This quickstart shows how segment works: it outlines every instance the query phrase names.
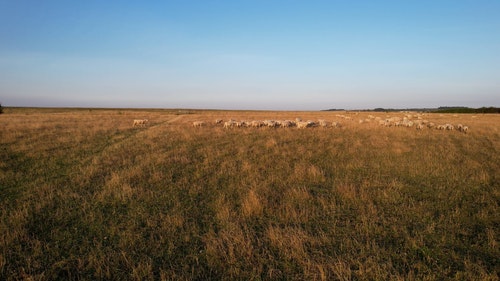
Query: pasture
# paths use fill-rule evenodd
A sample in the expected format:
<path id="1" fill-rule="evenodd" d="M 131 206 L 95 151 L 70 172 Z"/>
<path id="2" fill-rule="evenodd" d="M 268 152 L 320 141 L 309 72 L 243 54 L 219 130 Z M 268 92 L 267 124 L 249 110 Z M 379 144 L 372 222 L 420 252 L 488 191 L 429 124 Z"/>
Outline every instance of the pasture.
<path id="1" fill-rule="evenodd" d="M 0 118 L 0 279 L 5 280 L 444 280 L 499 280 L 500 264 L 499 236 L 500 230 L 500 115 L 389 113 L 357 112 L 303 112 L 104 109 L 48 109 L 6 108 Z M 338 127 L 279 128 L 259 127 L 225 127 L 214 120 L 293 120 L 297 119 L 340 123 Z M 413 120 L 424 120 L 437 124 L 462 124 L 470 129 L 467 133 L 451 130 L 380 125 L 375 119 L 403 118 L 409 114 Z M 133 121 L 148 119 L 144 126 L 134 126 Z"/>

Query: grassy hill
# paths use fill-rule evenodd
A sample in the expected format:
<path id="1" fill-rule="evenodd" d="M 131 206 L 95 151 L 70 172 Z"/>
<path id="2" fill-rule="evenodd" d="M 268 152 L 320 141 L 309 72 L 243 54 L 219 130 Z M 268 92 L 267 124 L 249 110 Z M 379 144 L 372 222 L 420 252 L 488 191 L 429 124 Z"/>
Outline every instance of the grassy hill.
<path id="1" fill-rule="evenodd" d="M 451 115 L 434 113 L 412 116 L 413 120 L 468 125 L 469 132 L 379 126 L 374 118 L 403 117 L 403 113 L 212 111 L 77 109 L 53 110 L 6 108 L 0 118 L 0 278 L 6 280 L 266 280 L 497 280 L 500 269 L 499 230 L 500 216 L 500 115 Z M 214 123 L 215 119 L 256 120 L 294 120 L 298 117 L 307 120 L 323 119 L 341 123 L 337 128 L 225 128 Z M 149 119 L 146 127 L 132 127 L 133 119 Z M 192 121 L 206 121 L 205 127 L 192 127 Z"/>

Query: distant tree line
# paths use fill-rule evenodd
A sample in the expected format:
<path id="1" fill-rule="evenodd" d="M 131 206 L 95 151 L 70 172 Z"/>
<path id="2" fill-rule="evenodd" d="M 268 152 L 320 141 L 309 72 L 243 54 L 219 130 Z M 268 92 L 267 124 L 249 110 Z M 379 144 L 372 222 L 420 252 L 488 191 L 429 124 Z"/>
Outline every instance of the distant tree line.
<path id="1" fill-rule="evenodd" d="M 0 102 L 0 114 L 4 113 L 3 112 L 3 108 Z"/>
<path id="2" fill-rule="evenodd" d="M 360 110 L 361 111 L 385 112 L 406 111 L 418 111 L 425 112 L 448 113 L 500 113 L 500 108 L 496 107 L 489 107 L 473 108 L 458 106 L 444 106 L 436 108 L 407 108 L 403 109 L 387 108 L 379 108 Z M 342 111 L 345 109 L 327 109 L 326 111 Z"/>
<path id="3" fill-rule="evenodd" d="M 479 108 L 459 107 L 440 107 L 434 112 L 443 113 L 500 113 L 500 108 L 494 107 L 483 107 Z"/>
<path id="4" fill-rule="evenodd" d="M 324 111 L 344 111 L 344 109 L 327 109 L 325 110 L 321 110 Z"/>

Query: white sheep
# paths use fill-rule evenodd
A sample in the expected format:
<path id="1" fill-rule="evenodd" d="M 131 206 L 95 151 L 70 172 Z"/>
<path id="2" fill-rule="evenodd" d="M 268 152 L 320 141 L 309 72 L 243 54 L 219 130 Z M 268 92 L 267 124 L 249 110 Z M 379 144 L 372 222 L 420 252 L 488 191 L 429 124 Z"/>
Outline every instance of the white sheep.
<path id="1" fill-rule="evenodd" d="M 232 120 L 231 120 L 224 122 L 224 123 L 223 127 L 227 129 L 228 129 L 234 126 L 236 122 Z"/>
<path id="2" fill-rule="evenodd" d="M 323 127 L 327 127 L 328 125 L 327 121 L 322 119 L 318 120 L 320 126 Z"/>
<path id="3" fill-rule="evenodd" d="M 305 128 L 309 126 L 309 122 L 303 121 L 298 121 L 300 122 L 296 122 L 297 128 L 301 129 Z"/>
<path id="4" fill-rule="evenodd" d="M 291 127 L 292 127 L 294 123 L 292 122 L 294 121 L 289 120 L 285 120 L 280 122 L 280 127 L 284 128 Z"/>
<path id="5" fill-rule="evenodd" d="M 201 127 L 205 125 L 205 122 L 203 121 L 194 121 L 193 124 L 194 127 Z"/>
<path id="6" fill-rule="evenodd" d="M 315 123 L 312 121 L 301 121 L 296 123 L 298 129 L 299 127 L 300 129 L 310 127 L 315 126 Z"/>
<path id="7" fill-rule="evenodd" d="M 146 126 L 147 122 L 148 124 L 148 119 L 136 119 L 137 120 L 134 120 L 133 124 L 134 128 L 136 126 Z"/>
<path id="8" fill-rule="evenodd" d="M 273 128 L 278 126 L 278 123 L 276 121 L 272 120 L 264 120 L 263 123 L 264 121 L 264 125 L 269 127 Z"/>
<path id="9" fill-rule="evenodd" d="M 254 121 L 256 120 L 252 121 L 251 120 L 250 125 L 251 127 L 255 127 L 256 128 L 261 127 L 265 124 L 264 123 L 260 121 Z"/>

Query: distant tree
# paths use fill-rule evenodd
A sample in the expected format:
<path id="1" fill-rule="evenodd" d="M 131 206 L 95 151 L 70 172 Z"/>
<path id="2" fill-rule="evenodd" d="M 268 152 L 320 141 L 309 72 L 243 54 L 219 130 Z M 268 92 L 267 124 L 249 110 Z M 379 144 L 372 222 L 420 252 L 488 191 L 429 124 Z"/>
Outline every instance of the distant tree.
<path id="1" fill-rule="evenodd" d="M 479 108 L 459 107 L 440 107 L 434 112 L 443 113 L 500 113 L 500 108 L 492 107 L 483 107 Z"/>
<path id="2" fill-rule="evenodd" d="M 476 109 L 476 113 L 500 113 L 500 108 L 492 107 L 483 107 Z"/>
<path id="3" fill-rule="evenodd" d="M 0 114 L 4 113 L 3 112 L 3 108 L 0 102 Z"/>

